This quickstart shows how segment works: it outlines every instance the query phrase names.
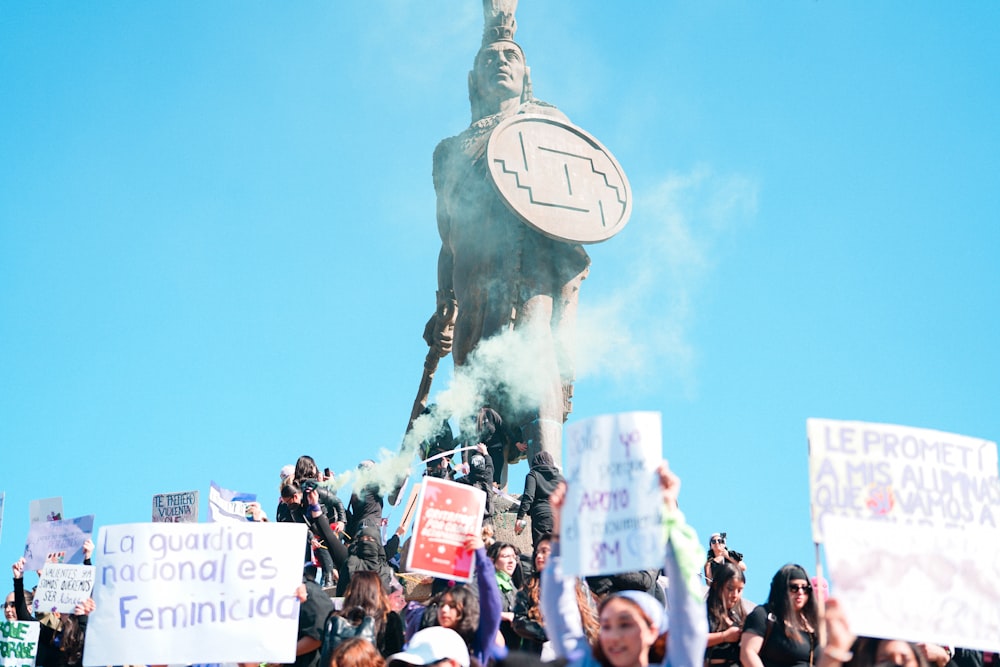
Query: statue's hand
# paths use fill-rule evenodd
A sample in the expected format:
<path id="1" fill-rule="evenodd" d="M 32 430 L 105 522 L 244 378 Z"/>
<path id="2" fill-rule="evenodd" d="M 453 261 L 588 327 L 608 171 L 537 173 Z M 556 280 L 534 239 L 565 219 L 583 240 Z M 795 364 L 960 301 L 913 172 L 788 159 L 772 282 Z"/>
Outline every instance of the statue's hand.
<path id="1" fill-rule="evenodd" d="M 441 317 L 441 314 L 436 312 L 428 320 L 423 333 L 423 338 L 429 347 L 431 347 L 441 357 L 447 356 L 451 352 L 453 343 L 454 331 L 454 324 L 446 318 Z"/>

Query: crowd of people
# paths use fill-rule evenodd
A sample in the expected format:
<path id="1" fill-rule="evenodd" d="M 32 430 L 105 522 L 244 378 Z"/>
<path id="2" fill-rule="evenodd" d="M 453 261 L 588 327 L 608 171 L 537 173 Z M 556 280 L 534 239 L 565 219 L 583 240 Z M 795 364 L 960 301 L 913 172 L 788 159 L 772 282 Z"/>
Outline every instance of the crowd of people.
<path id="1" fill-rule="evenodd" d="M 711 534 L 706 553 L 678 508 L 680 481 L 664 462 L 658 471 L 667 545 L 661 569 L 579 578 L 564 576 L 561 565 L 560 528 L 567 486 L 549 454 L 541 452 L 532 459 L 520 500 L 506 511 L 517 514 L 513 529 L 519 536 L 531 522 L 531 552 L 524 552 L 514 543 L 494 539 L 495 504 L 487 504 L 482 533 L 469 535 L 464 546 L 473 556 L 474 578 L 466 583 L 433 579 L 429 597 L 414 595 L 413 578 L 403 571 L 399 557 L 405 525 L 384 539 L 382 490 L 377 482 L 358 484 L 346 504 L 337 495 L 333 480 L 307 455 L 281 470 L 276 521 L 302 523 L 308 527 L 300 601 L 295 667 L 401 667 L 420 665 L 496 666 L 526 664 L 619 667 L 646 667 L 660 664 L 675 667 L 869 667 L 986 667 L 999 664 L 996 654 L 899 640 L 854 637 L 836 599 L 822 600 L 816 582 L 801 565 L 787 564 L 774 573 L 766 603 L 754 606 L 742 597 L 748 571 L 743 555 L 728 548 L 726 532 Z M 24 587 L 24 561 L 13 563 L 13 590 L 5 601 L 6 620 L 37 620 L 40 624 L 36 663 L 37 667 L 75 667 L 81 664 L 91 599 L 79 604 L 72 614 L 31 611 L 32 592 Z M 500 493 L 485 442 L 468 448 L 463 464 L 453 464 L 438 444 L 425 447 L 426 475 L 491 487 L 489 493 Z M 269 520 L 256 502 L 249 507 L 255 521 Z M 84 549 L 87 565 L 94 546 L 88 539 Z M 363 461 L 358 471 L 371 470 L 372 461 Z"/>

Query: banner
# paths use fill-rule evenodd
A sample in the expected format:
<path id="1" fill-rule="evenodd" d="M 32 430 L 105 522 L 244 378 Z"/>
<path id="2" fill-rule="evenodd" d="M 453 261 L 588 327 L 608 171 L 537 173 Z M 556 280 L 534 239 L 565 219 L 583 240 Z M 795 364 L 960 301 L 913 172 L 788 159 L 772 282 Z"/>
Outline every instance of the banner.
<path id="1" fill-rule="evenodd" d="M 210 522 L 231 522 L 242 523 L 248 521 L 247 512 L 247 503 L 256 501 L 257 494 L 237 492 L 220 487 L 211 480 L 209 498 Z"/>
<path id="2" fill-rule="evenodd" d="M 94 554 L 96 577 L 94 596 L 96 609 L 89 618 L 83 665 L 94 666 L 137 664 L 193 664 L 239 662 L 294 663 L 297 637 L 299 603 L 294 591 L 302 581 L 302 547 L 306 531 L 305 524 L 249 522 L 242 524 L 130 524 L 101 527 Z"/>
<path id="3" fill-rule="evenodd" d="M 36 655 L 40 624 L 34 621 L 12 621 L 2 620 L 0 624 L 0 667 L 33 667 Z"/>
<path id="4" fill-rule="evenodd" d="M 91 597 L 94 581 L 94 567 L 89 565 L 81 565 L 46 563 L 43 567 L 40 579 L 35 591 L 31 610 L 36 613 L 57 611 L 62 613 L 73 614 L 77 604 Z"/>
<path id="5" fill-rule="evenodd" d="M 630 412 L 582 420 L 565 426 L 564 450 L 565 476 L 568 487 L 561 529 L 562 563 L 566 576 L 587 576 L 647 569 L 659 569 L 662 565 L 666 546 L 663 537 L 659 481 L 655 470 L 663 460 L 661 418 L 659 412 Z"/>
<path id="6" fill-rule="evenodd" d="M 152 519 L 153 523 L 196 523 L 198 519 L 198 508 L 199 492 L 196 490 L 187 492 L 159 494 L 153 496 Z"/>
<path id="7" fill-rule="evenodd" d="M 807 423 L 813 536 L 814 542 L 823 543 L 823 519 L 830 514 L 859 520 L 933 527 L 964 527 L 983 530 L 996 530 L 1000 516 L 1000 484 L 996 443 L 939 431 L 901 426 L 860 422 L 808 419 Z"/>
<path id="8" fill-rule="evenodd" d="M 486 497 L 483 491 L 473 486 L 436 478 L 424 477 L 417 503 L 413 534 L 407 558 L 406 569 L 412 572 L 417 572 L 455 581 L 469 581 L 472 575 L 473 554 L 463 547 L 470 534 L 481 536 Z"/>
<path id="9" fill-rule="evenodd" d="M 63 502 L 61 497 L 52 497 L 54 498 L 38 499 L 29 501 L 29 522 L 32 523 L 61 520 L 63 517 Z"/>
<path id="10" fill-rule="evenodd" d="M 57 563 L 81 564 L 84 560 L 83 543 L 92 537 L 94 514 L 72 519 L 31 523 L 24 552 L 26 570 L 41 570 L 51 554 Z"/>
<path id="11" fill-rule="evenodd" d="M 834 596 L 841 600 L 855 633 L 990 650 L 1000 649 L 1000 623 L 994 610 L 1000 593 L 994 554 L 1000 553 L 1000 483 L 995 442 L 927 429 L 872 423 L 808 419 L 810 486 L 814 541 L 823 543 Z"/>

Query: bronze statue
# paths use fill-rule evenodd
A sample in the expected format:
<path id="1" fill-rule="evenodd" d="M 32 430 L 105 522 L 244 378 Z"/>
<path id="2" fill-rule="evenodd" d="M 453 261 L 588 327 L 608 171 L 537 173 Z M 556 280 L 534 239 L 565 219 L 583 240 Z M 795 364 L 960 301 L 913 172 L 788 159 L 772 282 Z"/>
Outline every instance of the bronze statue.
<path id="1" fill-rule="evenodd" d="M 570 411 L 574 373 L 571 345 L 580 287 L 589 272 L 590 259 L 579 241 L 604 240 L 584 236 L 572 240 L 515 211 L 500 179 L 509 175 L 507 189 L 527 196 L 528 204 L 557 219 L 579 214 L 584 209 L 568 199 L 581 195 L 572 186 L 583 181 L 573 165 L 585 165 L 586 177 L 597 179 L 602 190 L 610 193 L 600 205 L 598 224 L 605 238 L 622 227 L 630 212 L 625 179 L 611 158 L 582 155 L 578 147 L 550 150 L 538 160 L 558 160 L 558 177 L 542 176 L 542 186 L 568 190 L 553 196 L 566 202 L 543 198 L 539 184 L 529 180 L 539 174 L 529 154 L 518 166 L 524 146 L 536 143 L 537 135 L 518 129 L 512 140 L 517 159 L 493 158 L 490 140 L 519 117 L 561 132 L 590 152 L 604 149 L 587 135 L 573 127 L 556 107 L 534 99 L 523 49 L 514 41 L 516 0 L 484 0 L 485 33 L 468 81 L 473 123 L 459 135 L 442 140 L 434 152 L 433 178 L 437 201 L 437 222 L 442 243 L 438 263 L 437 311 L 428 322 L 423 336 L 431 349 L 428 358 L 452 353 L 457 373 L 472 373 L 479 384 L 482 402 L 498 412 L 512 436 L 508 462 L 547 451 L 560 462 L 562 425 Z"/>

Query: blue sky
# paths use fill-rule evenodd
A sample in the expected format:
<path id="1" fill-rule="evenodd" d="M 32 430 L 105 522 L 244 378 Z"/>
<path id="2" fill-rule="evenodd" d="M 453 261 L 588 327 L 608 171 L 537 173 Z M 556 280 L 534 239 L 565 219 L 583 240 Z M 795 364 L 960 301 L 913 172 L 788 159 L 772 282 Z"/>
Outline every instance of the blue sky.
<path id="1" fill-rule="evenodd" d="M 98 525 L 149 520 L 151 494 L 222 486 L 259 493 L 273 513 L 278 469 L 304 452 L 338 472 L 398 445 L 427 351 L 420 335 L 434 304 L 437 239 L 430 169 L 434 145 L 469 124 L 466 77 L 482 33 L 480 3 L 474 0 L 397 2 L 105 3 L 5 2 L 0 10 L 0 427 L 6 496 L 0 562 L 13 563 L 23 548 L 29 499 L 62 495 L 68 516 L 96 513 Z M 517 19 L 537 98 L 551 102 L 612 150 L 631 180 L 635 199 L 631 223 L 618 237 L 589 249 L 594 264 L 581 298 L 581 356 L 573 419 L 627 410 L 662 410 L 665 454 L 683 478 L 682 506 L 702 537 L 723 529 L 749 562 L 748 597 L 763 599 L 771 574 L 787 560 L 811 564 L 805 419 L 815 417 L 897 423 L 995 440 L 1000 436 L 1000 356 L 995 341 L 1000 309 L 1000 127 L 1000 45 L 993 34 L 1000 12 L 995 3 L 865 2 L 609 2 L 522 0 Z"/>

